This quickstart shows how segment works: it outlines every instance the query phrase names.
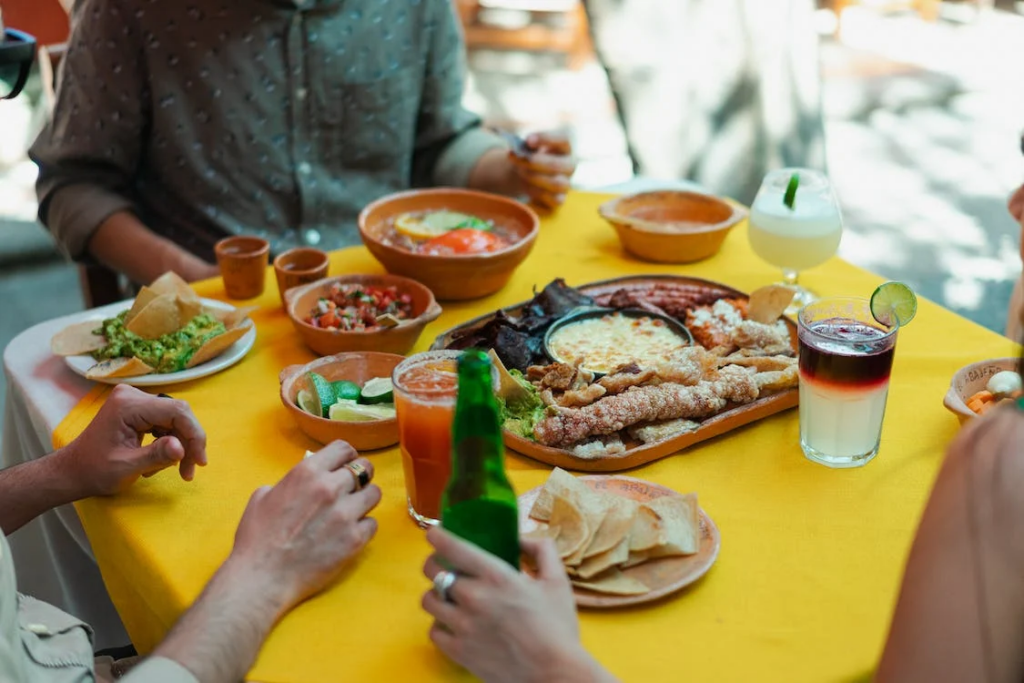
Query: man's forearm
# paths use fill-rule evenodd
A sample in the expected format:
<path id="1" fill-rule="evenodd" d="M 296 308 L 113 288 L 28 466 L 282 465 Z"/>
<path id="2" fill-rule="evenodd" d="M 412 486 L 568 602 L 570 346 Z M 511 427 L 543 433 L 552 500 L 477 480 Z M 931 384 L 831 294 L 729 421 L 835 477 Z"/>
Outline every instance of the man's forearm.
<path id="1" fill-rule="evenodd" d="M 251 571 L 238 560 L 229 558 L 213 577 L 200 597 L 182 617 L 153 654 L 176 661 L 194 674 L 202 683 L 236 683 L 244 679 L 273 625 L 286 609 L 286 599 L 278 586 L 255 585 Z"/>
<path id="2" fill-rule="evenodd" d="M 472 189 L 511 196 L 517 195 L 523 191 L 523 186 L 514 166 L 509 160 L 507 149 L 495 148 L 489 150 L 482 155 L 473 167 L 469 175 L 468 187 Z"/>
<path id="3" fill-rule="evenodd" d="M 125 274 L 134 282 L 146 284 L 168 271 L 174 271 L 188 281 L 192 281 L 216 275 L 216 267 L 191 254 L 172 242 L 152 232 L 133 213 L 122 211 L 109 216 L 99 227 L 88 242 L 88 250 L 97 259 L 106 265 Z"/>
<path id="4" fill-rule="evenodd" d="M 70 479 L 59 462 L 66 456 L 66 451 L 58 451 L 53 454 L 0 471 L 0 526 L 5 534 L 9 535 L 45 511 L 80 499 L 85 496 L 80 483 Z"/>

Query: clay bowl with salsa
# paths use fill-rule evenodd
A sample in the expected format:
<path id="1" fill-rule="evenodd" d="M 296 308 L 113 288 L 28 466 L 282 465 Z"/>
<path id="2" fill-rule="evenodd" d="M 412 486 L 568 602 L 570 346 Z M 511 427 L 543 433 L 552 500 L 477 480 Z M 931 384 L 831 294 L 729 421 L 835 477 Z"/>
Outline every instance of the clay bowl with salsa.
<path id="1" fill-rule="evenodd" d="M 399 442 L 399 432 L 396 418 L 361 421 L 341 421 L 315 416 L 297 407 L 298 392 L 307 387 L 307 373 L 313 371 L 331 382 L 346 380 L 361 386 L 371 379 L 391 376 L 393 369 L 406 358 L 397 354 L 373 352 L 353 352 L 320 358 L 304 365 L 288 366 L 281 371 L 279 379 L 281 383 L 280 396 L 282 403 L 302 432 L 315 441 L 325 445 L 338 439 L 346 441 L 358 450 L 372 450 L 391 446 Z"/>
<path id="2" fill-rule="evenodd" d="M 286 291 L 287 312 L 295 328 L 313 351 L 323 356 L 355 351 L 378 351 L 404 355 L 414 346 L 425 326 L 440 316 L 441 310 L 430 290 L 419 282 L 394 275 L 351 275 L 326 278 Z"/>
<path id="3" fill-rule="evenodd" d="M 439 300 L 463 300 L 479 298 L 500 290 L 531 251 L 539 230 L 539 218 L 529 207 L 511 199 L 486 193 L 456 189 L 430 189 L 404 192 L 384 197 L 368 205 L 359 215 L 359 228 L 364 244 L 389 272 L 412 278 L 425 284 Z"/>
<path id="4" fill-rule="evenodd" d="M 625 250 L 637 257 L 648 261 L 664 263 L 689 263 L 709 258 L 718 252 L 730 230 L 747 216 L 747 211 L 741 207 L 712 196 L 689 191 L 654 191 L 619 197 L 601 205 L 599 212 L 615 229 Z"/>

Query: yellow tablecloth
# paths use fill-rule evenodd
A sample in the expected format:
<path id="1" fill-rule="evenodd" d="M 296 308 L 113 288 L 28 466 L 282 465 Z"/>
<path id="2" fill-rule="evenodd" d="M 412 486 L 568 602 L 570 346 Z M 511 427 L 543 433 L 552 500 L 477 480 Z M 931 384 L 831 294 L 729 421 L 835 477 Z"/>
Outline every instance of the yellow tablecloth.
<path id="1" fill-rule="evenodd" d="M 684 492 L 694 490 L 722 533 L 719 561 L 700 583 L 655 605 L 633 609 L 581 613 L 584 645 L 615 674 L 628 681 L 849 681 L 869 673 L 881 650 L 910 539 L 945 447 L 958 425 L 940 404 L 953 371 L 971 361 L 1015 353 L 1011 342 L 923 300 L 916 321 L 900 334 L 879 457 L 863 469 L 841 471 L 807 462 L 798 445 L 798 412 L 789 411 L 629 473 Z M 227 554 L 245 502 L 256 487 L 278 481 L 314 444 L 298 431 L 278 400 L 278 371 L 286 365 L 312 360 L 281 309 L 271 274 L 267 290 L 258 301 L 256 346 L 240 364 L 219 375 L 166 389 L 190 403 L 209 433 L 209 465 L 188 485 L 170 471 L 140 482 L 122 497 L 82 501 L 77 507 L 113 599 L 139 651 L 150 651 L 189 604 Z M 419 609 L 420 594 L 429 586 L 419 573 L 429 547 L 408 517 L 398 449 L 372 453 L 384 497 L 377 513 L 380 534 L 338 585 L 295 610 L 276 627 L 250 676 L 254 680 L 270 682 L 463 680 L 469 676 L 447 662 L 426 639 L 430 619 Z M 751 253 L 744 224 L 732 232 L 717 257 L 691 266 L 657 266 L 624 255 L 612 230 L 596 215 L 601 196 L 574 192 L 558 215 L 546 219 L 534 250 L 503 291 L 480 301 L 446 305 L 444 315 L 425 330 L 416 350 L 424 350 L 438 333 L 473 316 L 528 298 L 532 290 L 561 275 L 571 284 L 636 273 L 678 273 L 719 280 L 747 291 L 774 280 L 779 274 Z M 836 258 L 803 276 L 808 286 L 826 295 L 869 295 L 880 279 Z M 55 446 L 66 444 L 84 428 L 108 393 L 98 386 L 65 420 L 54 435 Z M 381 266 L 361 247 L 333 254 L 331 274 L 381 272 Z M 509 452 L 507 463 L 519 491 L 542 484 L 550 468 Z M 222 284 L 215 280 L 198 286 L 202 295 L 223 298 Z"/>

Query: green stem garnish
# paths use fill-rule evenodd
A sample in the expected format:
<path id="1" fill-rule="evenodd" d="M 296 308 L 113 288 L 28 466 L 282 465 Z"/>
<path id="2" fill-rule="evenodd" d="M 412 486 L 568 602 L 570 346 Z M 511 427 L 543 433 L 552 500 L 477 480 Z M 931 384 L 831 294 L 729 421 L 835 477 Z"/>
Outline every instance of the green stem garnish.
<path id="1" fill-rule="evenodd" d="M 799 174 L 795 173 L 790 178 L 784 197 L 784 203 L 790 210 L 794 209 L 795 196 L 799 183 Z"/>

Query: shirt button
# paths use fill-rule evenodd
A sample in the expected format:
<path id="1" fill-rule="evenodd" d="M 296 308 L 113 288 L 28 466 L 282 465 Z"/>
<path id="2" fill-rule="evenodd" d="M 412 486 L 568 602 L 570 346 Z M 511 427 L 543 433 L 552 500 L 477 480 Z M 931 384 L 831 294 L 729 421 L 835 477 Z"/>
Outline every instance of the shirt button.
<path id="1" fill-rule="evenodd" d="M 309 175 L 312 169 L 309 163 L 305 162 L 300 162 L 297 167 L 298 172 L 303 175 Z"/>
<path id="2" fill-rule="evenodd" d="M 321 235 L 319 231 L 314 229 L 309 229 L 304 232 L 302 238 L 304 243 L 311 246 L 314 246 L 320 243 L 321 239 Z"/>
<path id="3" fill-rule="evenodd" d="M 43 624 L 34 623 L 26 625 L 26 629 L 32 633 L 39 635 L 50 635 L 50 630 Z"/>
<path id="4" fill-rule="evenodd" d="M 298 88 L 296 91 L 296 95 L 298 99 L 303 100 L 307 97 L 307 88 Z"/>

